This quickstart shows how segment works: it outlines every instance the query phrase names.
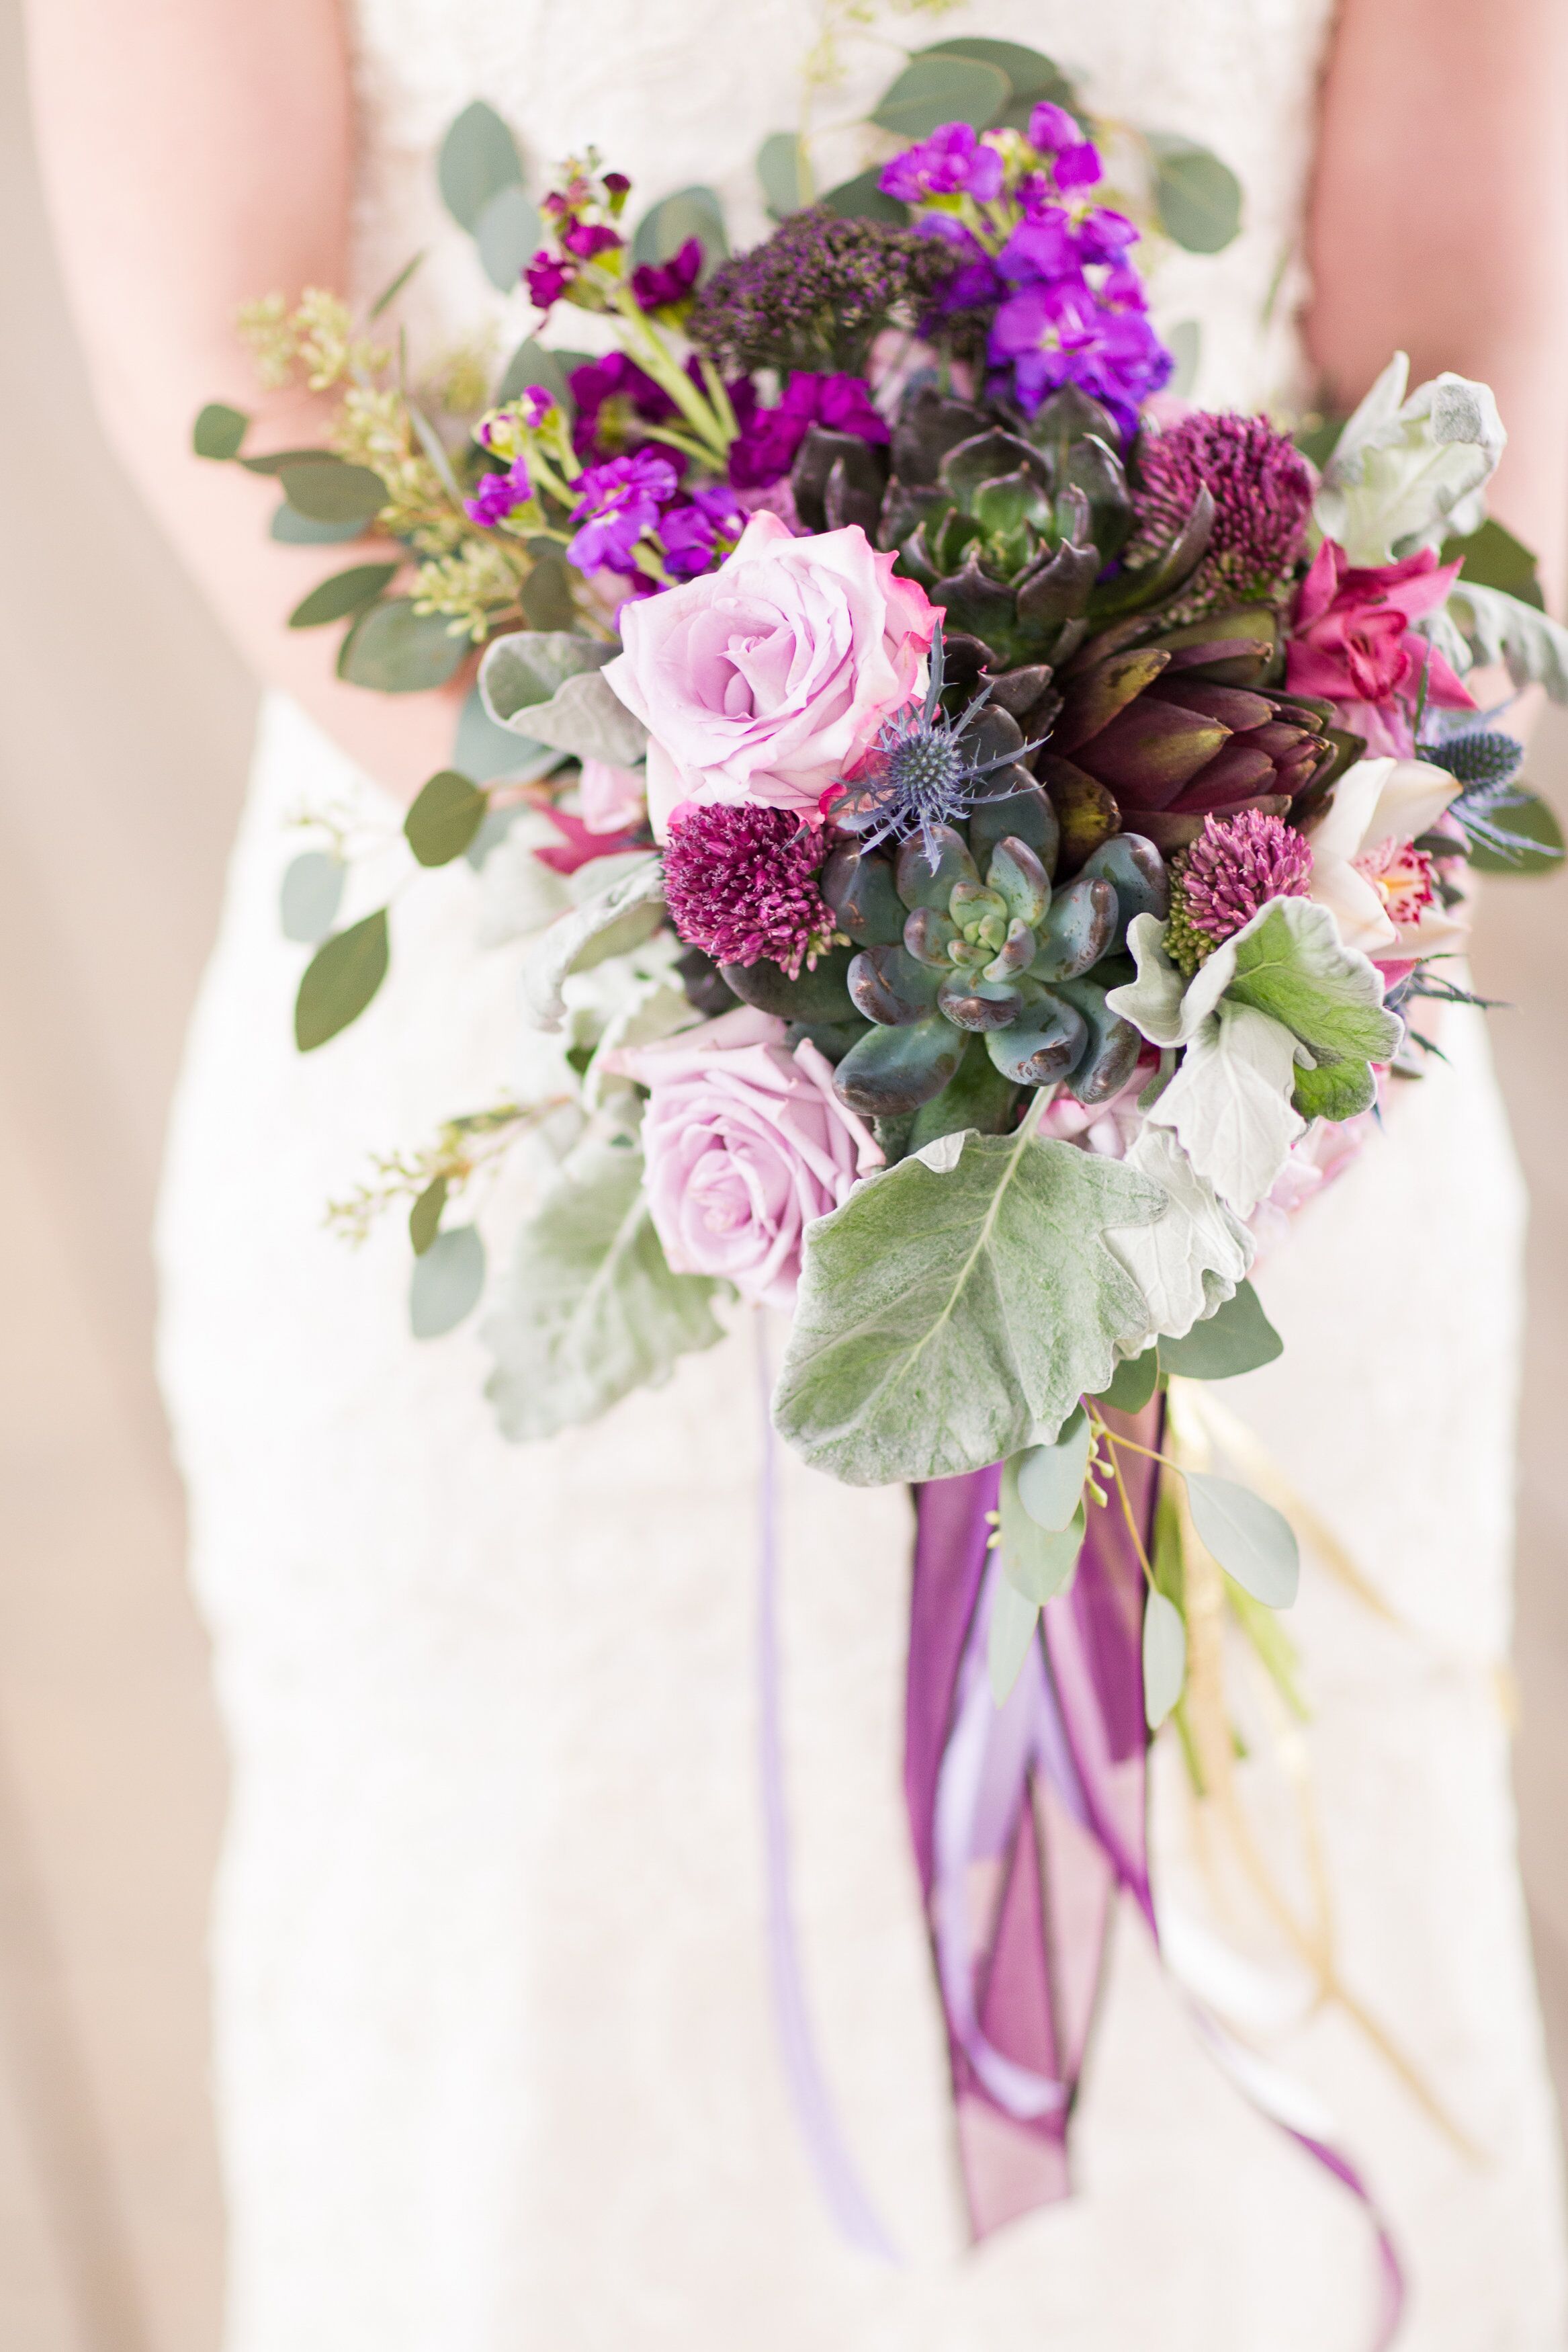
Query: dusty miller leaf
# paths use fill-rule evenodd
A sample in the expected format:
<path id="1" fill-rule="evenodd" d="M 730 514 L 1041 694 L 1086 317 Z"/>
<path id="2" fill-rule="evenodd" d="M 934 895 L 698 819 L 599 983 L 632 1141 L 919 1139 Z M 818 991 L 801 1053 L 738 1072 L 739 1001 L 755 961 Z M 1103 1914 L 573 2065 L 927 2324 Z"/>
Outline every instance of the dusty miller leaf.
<path id="1" fill-rule="evenodd" d="M 629 869 L 622 866 L 615 879 L 551 926 L 529 958 L 524 975 L 525 994 L 535 1020 L 543 1028 L 559 1028 L 566 1009 L 561 986 L 566 978 L 640 943 L 658 928 L 664 912 L 662 861 L 651 854 Z"/>
<path id="2" fill-rule="evenodd" d="M 1555 701 L 1568 701 L 1568 630 L 1547 614 L 1505 592 L 1470 582 L 1462 575 L 1449 593 L 1445 614 L 1458 629 L 1473 661 L 1482 663 L 1504 662 L 1515 685 L 1542 684 Z"/>
<path id="3" fill-rule="evenodd" d="M 952 1475 L 993 1463 L 1060 1429 L 1082 1395 L 1106 1387 L 1120 1355 L 1136 1352 L 1150 1329 L 1144 1296 L 1106 1243 L 1107 1231 L 1154 1218 L 1165 1206 L 1158 1190 L 1118 1162 L 1092 1157 L 1059 1141 L 969 1133 L 947 1173 L 913 1157 L 857 1189 L 842 1206 L 808 1228 L 797 1315 L 773 1406 L 779 1431 L 805 1460 L 853 1486 Z"/>
<path id="4" fill-rule="evenodd" d="M 481 1235 L 472 1223 L 435 1233 L 428 1246 L 415 1256 L 410 1285 L 410 1320 L 413 1338 L 423 1340 L 444 1336 L 465 1319 L 477 1303 L 485 1283 L 486 1255 Z"/>
<path id="5" fill-rule="evenodd" d="M 1107 1235 L 1109 1245 L 1138 1284 L 1148 1304 L 1153 1328 L 1162 1339 L 1182 1336 L 1231 1296 L 1251 1265 L 1256 1244 L 1244 1224 L 1217 1196 L 1215 1187 L 1199 1173 L 1169 1128 L 1147 1122 L 1126 1155 L 1126 1164 L 1158 1185 L 1167 1198 L 1166 1213 L 1154 1223 Z"/>
<path id="6" fill-rule="evenodd" d="M 1192 1169 L 1230 1209 L 1245 1218 L 1272 1188 L 1305 1124 L 1291 1100 L 1296 1071 L 1296 1039 L 1281 1023 L 1249 1006 L 1224 998 L 1189 1042 L 1175 1078 L 1148 1115 L 1152 1130 L 1173 1129 Z M 1249 1255 L 1233 1277 L 1245 1273 Z"/>
<path id="7" fill-rule="evenodd" d="M 1479 494 L 1496 465 L 1507 440 L 1489 386 L 1446 372 L 1404 397 L 1408 362 L 1402 352 L 1391 363 L 1347 424 L 1326 467 L 1314 510 L 1322 530 L 1343 545 L 1354 565 L 1376 566 L 1425 544 L 1436 546 L 1448 530 L 1465 534 L 1482 520 Z"/>
<path id="8" fill-rule="evenodd" d="M 725 1335 L 712 1311 L 713 1282 L 671 1272 L 650 1217 L 640 1150 L 591 1139 L 575 1148 L 535 1215 L 521 1229 L 499 1298 L 481 1333 L 497 1362 L 486 1387 L 504 1434 L 515 1441 L 535 1441 L 597 1417 L 631 1390 L 664 1381 L 679 1355 L 713 1345 Z"/>

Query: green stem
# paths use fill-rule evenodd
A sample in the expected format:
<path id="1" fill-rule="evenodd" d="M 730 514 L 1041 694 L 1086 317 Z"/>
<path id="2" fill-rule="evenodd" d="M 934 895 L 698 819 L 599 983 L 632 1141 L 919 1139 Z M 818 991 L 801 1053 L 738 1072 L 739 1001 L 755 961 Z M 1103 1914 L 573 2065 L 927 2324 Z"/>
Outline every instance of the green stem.
<path id="1" fill-rule="evenodd" d="M 647 371 L 668 394 L 704 445 L 707 462 L 727 463 L 729 440 L 716 415 L 643 315 L 629 287 L 618 286 L 612 296 L 613 305 L 630 330 L 630 338 Z"/>

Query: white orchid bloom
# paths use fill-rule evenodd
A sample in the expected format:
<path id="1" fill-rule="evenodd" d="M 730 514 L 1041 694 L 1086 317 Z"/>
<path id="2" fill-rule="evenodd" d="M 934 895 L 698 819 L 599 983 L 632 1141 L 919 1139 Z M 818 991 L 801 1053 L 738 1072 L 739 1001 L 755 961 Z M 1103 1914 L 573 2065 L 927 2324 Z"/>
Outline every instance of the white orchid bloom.
<path id="1" fill-rule="evenodd" d="M 1314 860 L 1308 895 L 1333 913 L 1345 945 L 1384 961 L 1427 957 L 1459 946 L 1468 936 L 1468 924 L 1445 909 L 1432 892 L 1428 861 L 1408 846 L 1433 825 L 1461 788 L 1447 770 L 1423 761 L 1380 757 L 1362 760 L 1339 778 L 1329 811 L 1307 830 Z"/>

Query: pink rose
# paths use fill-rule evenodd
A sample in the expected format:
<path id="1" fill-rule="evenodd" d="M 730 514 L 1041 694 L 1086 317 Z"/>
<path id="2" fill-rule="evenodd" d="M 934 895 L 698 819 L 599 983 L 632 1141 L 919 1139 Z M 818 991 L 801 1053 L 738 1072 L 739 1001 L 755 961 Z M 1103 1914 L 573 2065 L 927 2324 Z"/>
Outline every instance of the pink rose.
<path id="1" fill-rule="evenodd" d="M 894 555 L 875 553 L 858 525 L 803 539 L 793 536 L 776 515 L 758 513 L 719 570 L 626 606 L 620 616 L 624 649 L 602 672 L 619 698 L 649 728 L 648 798 L 654 833 L 664 839 L 671 810 L 680 802 L 755 802 L 807 812 L 872 742 L 886 715 L 922 690 L 936 614 L 917 584 L 894 576 Z"/>
<path id="2" fill-rule="evenodd" d="M 809 1040 L 787 1051 L 784 1022 L 742 1006 L 699 1029 L 655 1045 L 618 1050 L 607 1057 L 617 1070 L 651 1089 L 643 1126 L 651 1216 L 674 1271 L 728 1278 L 746 1298 L 787 1308 L 794 1302 L 804 1227 L 842 1202 L 860 1178 L 884 1160 L 871 1134 L 833 1094 L 831 1065 Z"/>
<path id="3" fill-rule="evenodd" d="M 1449 708 L 1475 708 L 1469 692 L 1439 653 L 1410 626 L 1414 620 L 1443 604 L 1460 566 L 1440 566 L 1429 548 L 1385 567 L 1354 568 L 1338 543 L 1325 539 L 1298 593 L 1287 652 L 1287 683 L 1290 692 L 1328 698 L 1339 705 L 1344 723 L 1367 738 L 1369 751 L 1403 758 L 1412 751 L 1411 723 L 1401 704 L 1413 710 L 1425 679 L 1427 699 Z"/>
<path id="4" fill-rule="evenodd" d="M 581 819 L 589 832 L 596 835 L 613 834 L 636 827 L 643 816 L 644 780 L 642 772 L 591 758 L 582 761 L 580 791 Z"/>

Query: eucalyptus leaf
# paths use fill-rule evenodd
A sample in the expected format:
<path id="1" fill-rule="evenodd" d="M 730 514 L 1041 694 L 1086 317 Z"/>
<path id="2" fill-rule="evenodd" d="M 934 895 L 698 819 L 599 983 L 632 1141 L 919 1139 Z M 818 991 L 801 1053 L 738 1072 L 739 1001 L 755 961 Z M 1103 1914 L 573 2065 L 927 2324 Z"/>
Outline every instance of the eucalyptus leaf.
<path id="1" fill-rule="evenodd" d="M 1040 1528 L 1022 1505 L 1016 1487 L 1017 1456 L 1005 1466 L 1000 1486 L 999 1544 L 1005 1580 L 1029 1601 L 1040 1606 L 1071 1585 L 1085 1534 L 1085 1507 L 1081 1499 L 1064 1528 L 1051 1532 Z"/>
<path id="2" fill-rule="evenodd" d="M 1171 396 L 1185 400 L 1192 399 L 1201 362 L 1202 347 L 1201 321 L 1187 318 L 1174 325 L 1165 339 L 1175 362 L 1174 372 L 1166 389 Z"/>
<path id="3" fill-rule="evenodd" d="M 1002 73 L 1009 85 L 1009 100 L 991 121 L 1026 131 L 1032 108 L 1045 100 L 1061 106 L 1087 126 L 1075 89 L 1059 67 L 1044 54 L 1018 43 L 982 37 L 946 37 L 915 54 L 920 57 L 946 57 L 983 63 Z"/>
<path id="4" fill-rule="evenodd" d="M 296 512 L 309 520 L 322 523 L 370 525 L 388 503 L 388 493 L 381 477 L 370 468 L 329 457 L 306 456 L 281 466 L 277 475 L 287 500 Z"/>
<path id="5" fill-rule="evenodd" d="M 914 57 L 882 98 L 869 119 L 878 127 L 907 140 L 923 140 L 943 124 L 961 121 L 977 131 L 986 127 L 1007 107 L 1012 93 L 1009 76 L 994 65 L 938 51 Z"/>
<path id="6" fill-rule="evenodd" d="M 879 185 L 882 164 L 873 164 L 826 192 L 819 201 L 827 212 L 840 217 L 876 219 L 891 225 L 905 226 L 909 219 L 908 208 L 900 201 L 883 193 Z"/>
<path id="7" fill-rule="evenodd" d="M 519 397 L 525 390 L 536 386 L 547 391 L 569 417 L 575 412 L 568 380 L 570 366 L 577 364 L 577 354 L 558 354 L 530 337 L 523 341 L 513 353 L 495 394 L 496 404 L 504 404 Z"/>
<path id="8" fill-rule="evenodd" d="M 492 284 L 505 293 L 517 288 L 524 267 L 542 244 L 542 226 L 538 212 L 520 184 L 513 182 L 497 191 L 484 205 L 474 230 L 480 261 Z"/>
<path id="9" fill-rule="evenodd" d="M 756 169 L 770 216 L 777 221 L 811 204 L 810 165 L 802 139 L 794 131 L 781 131 L 769 134 L 761 143 L 756 160 Z"/>
<path id="10" fill-rule="evenodd" d="M 361 611 L 380 596 L 395 575 L 398 564 L 390 562 L 352 567 L 322 582 L 298 604 L 288 617 L 287 626 L 294 629 L 312 628 L 344 619 Z"/>
<path id="11" fill-rule="evenodd" d="M 448 1177 L 439 1174 L 421 1192 L 412 1205 L 409 1216 L 409 1231 L 412 1248 L 416 1256 L 425 1255 L 436 1238 L 449 1188 Z"/>
<path id="12" fill-rule="evenodd" d="M 387 972 L 390 951 L 386 908 L 382 908 L 324 941 L 303 973 L 294 1009 L 297 1048 L 303 1053 L 317 1049 L 356 1020 L 372 1000 Z"/>
<path id="13" fill-rule="evenodd" d="M 550 926 L 532 953 L 524 972 L 524 993 L 536 1024 L 543 1029 L 559 1028 L 567 1009 L 561 989 L 565 980 L 638 944 L 653 934 L 664 919 L 663 875 L 660 858 L 651 855 L 620 869 L 615 879 Z"/>
<path id="14" fill-rule="evenodd" d="M 1296 1599 L 1301 1571 L 1296 1535 L 1281 1513 L 1248 1488 L 1209 1473 L 1185 1474 L 1194 1529 L 1221 1568 L 1257 1600 L 1272 1608 L 1289 1608 Z"/>
<path id="15" fill-rule="evenodd" d="M 1155 1345 L 1120 1364 L 1108 1388 L 1100 1392 L 1096 1402 L 1110 1409 L 1130 1414 L 1137 1413 L 1151 1401 L 1157 1388 L 1160 1375 L 1159 1349 Z"/>
<path id="16" fill-rule="evenodd" d="M 538 1209 L 518 1234 L 512 1262 L 482 1335 L 497 1363 L 486 1388 L 506 1436 L 533 1442 L 598 1416 L 633 1388 L 662 1383 L 680 1355 L 714 1345 L 724 1334 L 711 1309 L 715 1286 L 708 1279 L 672 1274 L 651 1221 L 641 1153 L 634 1148 L 589 1139 L 576 1146 Z"/>
<path id="17" fill-rule="evenodd" d="M 1040 1606 L 1030 1601 L 1004 1575 L 996 1580 L 988 1631 L 988 1673 L 994 1702 L 998 1708 L 1005 1704 L 1018 1680 L 1033 1642 L 1040 1617 Z"/>
<path id="18" fill-rule="evenodd" d="M 1180 1339 L 1162 1339 L 1159 1344 L 1160 1367 L 1163 1372 L 1194 1380 L 1229 1379 L 1276 1360 L 1283 1352 L 1283 1341 L 1268 1319 L 1252 1284 L 1243 1280 L 1232 1297 Z"/>
<path id="19" fill-rule="evenodd" d="M 347 869 L 340 857 L 325 851 L 307 851 L 295 857 L 285 871 L 280 890 L 280 919 L 284 937 L 296 943 L 316 945 L 330 932 L 342 897 Z"/>
<path id="20" fill-rule="evenodd" d="M 443 770 L 428 780 L 408 810 L 402 829 L 416 859 L 423 866 L 436 867 L 450 862 L 466 851 L 483 821 L 488 806 L 488 795 L 464 774 L 455 770 Z"/>
<path id="21" fill-rule="evenodd" d="M 1082 1398 L 1107 1385 L 1121 1354 L 1135 1351 L 1150 1328 L 1143 1295 L 1107 1244 L 1107 1232 L 1161 1213 L 1159 1191 L 1120 1164 L 1020 1132 L 1009 1138 L 969 1133 L 940 1139 L 941 1169 L 913 1157 L 860 1186 L 839 1209 L 808 1227 L 797 1312 L 773 1407 L 778 1429 L 806 1461 L 854 1486 L 954 1475 L 1004 1458 L 1061 1427 Z"/>
<path id="22" fill-rule="evenodd" d="M 508 729 L 498 727 L 489 717 L 476 686 L 469 689 L 460 713 L 453 750 L 453 766 L 480 783 L 501 781 L 533 782 L 560 765 L 564 756 L 555 747 L 541 745 Z"/>
<path id="23" fill-rule="evenodd" d="M 444 684 L 461 666 L 470 648 L 465 635 L 451 635 L 443 615 L 416 614 L 411 598 L 397 598 L 373 604 L 359 616 L 343 641 L 336 666 L 339 677 L 349 683 L 382 692 L 399 693 L 428 690 Z"/>
<path id="24" fill-rule="evenodd" d="M 642 220 L 632 239 L 632 259 L 634 266 L 654 266 L 671 260 L 687 240 L 695 236 L 702 243 L 707 265 L 728 255 L 729 248 L 721 200 L 713 188 L 698 184 L 677 191 L 653 205 Z"/>
<path id="25" fill-rule="evenodd" d="M 193 431 L 193 448 L 196 456 L 214 461 L 229 461 L 238 457 L 250 421 L 248 415 L 225 404 L 213 403 L 204 405 L 196 417 Z"/>
<path id="26" fill-rule="evenodd" d="M 1214 254 L 1225 249 L 1239 233 L 1243 194 L 1237 177 L 1220 159 L 1200 144 L 1177 134 L 1153 132 L 1145 135 L 1155 166 L 1154 197 L 1162 227 L 1176 244 L 1198 254 Z"/>
<path id="27" fill-rule="evenodd" d="M 455 120 L 443 142 L 437 164 L 438 185 L 446 208 L 464 228 L 474 234 L 486 205 L 505 187 L 523 181 L 521 161 L 513 133 L 494 109 L 477 99 Z"/>
<path id="28" fill-rule="evenodd" d="M 301 515 L 285 500 L 274 510 L 269 526 L 270 536 L 275 541 L 285 544 L 333 545 L 350 542 L 364 536 L 364 526 L 357 520 L 335 523 L 320 522 Z"/>
<path id="29" fill-rule="evenodd" d="M 1179 1700 L 1186 1676 L 1186 1643 L 1185 1624 L 1180 1612 L 1162 1591 L 1151 1591 L 1145 1596 L 1142 1654 L 1145 1717 L 1151 1731 L 1158 1728 Z"/>
<path id="30" fill-rule="evenodd" d="M 1080 1506 L 1094 1436 L 1086 1413 L 1081 1404 L 1064 1423 L 1055 1442 L 1032 1447 L 1012 1462 L 1017 1493 L 1025 1511 L 1039 1528 L 1056 1533 L 1066 1528 Z"/>
<path id="31" fill-rule="evenodd" d="M 423 1340 L 444 1336 L 465 1319 L 478 1302 L 486 1279 L 486 1253 L 477 1227 L 468 1224 L 440 1231 L 414 1261 L 410 1282 L 410 1320 L 413 1338 Z"/>

